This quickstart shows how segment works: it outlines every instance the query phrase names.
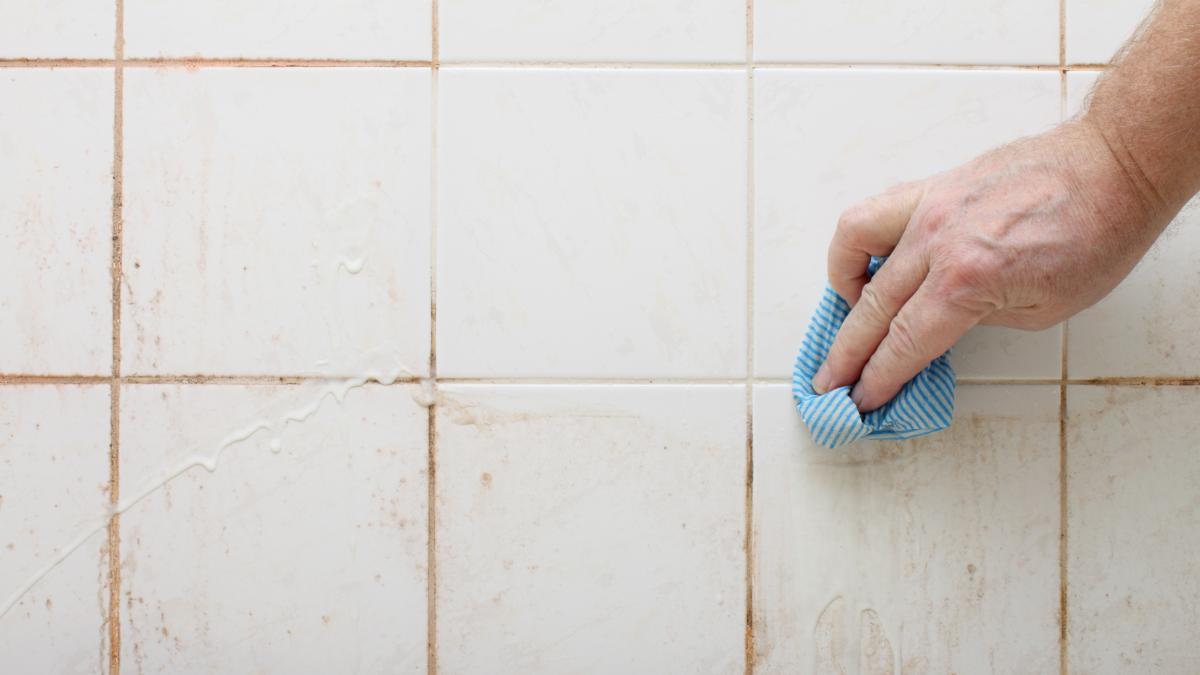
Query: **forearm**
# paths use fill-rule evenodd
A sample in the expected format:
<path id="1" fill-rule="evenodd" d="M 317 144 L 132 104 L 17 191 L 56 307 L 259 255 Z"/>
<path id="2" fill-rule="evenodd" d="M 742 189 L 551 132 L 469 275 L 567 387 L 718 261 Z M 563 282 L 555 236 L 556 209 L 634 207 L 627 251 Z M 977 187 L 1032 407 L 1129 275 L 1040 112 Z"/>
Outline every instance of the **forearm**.
<path id="1" fill-rule="evenodd" d="M 1113 154 L 1152 210 L 1169 218 L 1200 188 L 1200 0 L 1161 0 L 1138 34 L 1117 56 L 1114 67 L 1099 81 L 1082 121 L 1097 129 L 1105 138 Z"/>

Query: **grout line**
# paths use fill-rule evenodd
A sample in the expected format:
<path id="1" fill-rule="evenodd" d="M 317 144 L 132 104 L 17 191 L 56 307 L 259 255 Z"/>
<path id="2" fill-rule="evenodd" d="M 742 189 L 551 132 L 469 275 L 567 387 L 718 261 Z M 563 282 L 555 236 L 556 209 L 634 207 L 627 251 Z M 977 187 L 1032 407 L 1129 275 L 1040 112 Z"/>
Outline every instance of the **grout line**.
<path id="1" fill-rule="evenodd" d="M 179 375 L 127 375 L 115 378 L 109 375 L 0 374 L 0 386 L 59 385 L 105 385 L 117 378 L 124 385 L 148 385 L 171 384 L 194 385 L 292 385 L 333 382 L 356 379 L 358 375 Z M 584 385 L 689 385 L 700 386 L 745 384 L 746 378 L 662 377 L 593 378 L 583 377 L 518 377 L 500 378 L 453 376 L 447 377 L 432 377 L 408 376 L 385 382 L 370 378 L 367 383 L 379 386 L 405 386 L 427 381 L 452 385 L 526 385 L 549 386 Z M 955 381 L 960 385 L 1036 386 L 1043 385 L 1151 387 L 1162 386 L 1200 386 L 1200 376 L 1110 376 L 1090 378 L 994 378 L 960 377 Z M 751 384 L 774 385 L 791 383 L 791 378 L 760 376 L 750 378 Z"/>
<path id="2" fill-rule="evenodd" d="M 1069 499 L 1067 417 L 1068 413 L 1067 344 L 1067 326 L 1064 322 L 1062 345 L 1062 375 L 1059 387 L 1059 511 L 1060 523 L 1059 552 L 1059 573 L 1060 577 L 1059 590 L 1059 665 L 1060 675 L 1067 675 L 1069 669 L 1068 661 L 1069 613 L 1068 577 Z"/>
<path id="3" fill-rule="evenodd" d="M 1068 401 L 1067 397 L 1068 377 L 1068 338 L 1069 322 L 1064 322 L 1061 341 L 1061 382 L 1059 388 L 1059 512 L 1060 519 L 1059 562 L 1060 583 L 1059 588 L 1059 665 L 1060 675 L 1067 675 L 1069 670 L 1068 659 L 1069 615 L 1068 575 L 1068 540 L 1069 510 L 1068 490 L 1069 486 L 1068 473 L 1068 446 L 1067 429 Z"/>
<path id="4" fill-rule="evenodd" d="M 434 403 L 428 407 L 427 418 L 427 596 L 427 642 L 426 647 L 427 675 L 437 675 L 437 560 L 436 489 L 437 467 L 436 457 L 437 429 L 436 421 L 437 417 L 436 393 Z"/>
<path id="5" fill-rule="evenodd" d="M 59 385 L 105 385 L 117 379 L 124 385 L 148 385 L 171 384 L 196 385 L 292 385 L 333 382 L 356 379 L 358 375 L 334 375 L 328 376 L 306 375 L 128 375 L 117 378 L 108 375 L 0 374 L 0 386 Z M 578 377 L 518 377 L 502 378 L 450 376 L 433 378 L 409 376 L 387 381 L 368 379 L 367 384 L 382 386 L 405 386 L 427 381 L 452 385 L 524 385 L 547 386 L 588 385 L 689 385 L 700 386 L 745 384 L 747 378 L 657 377 L 598 378 Z M 1111 376 L 1090 378 L 994 378 L 960 377 L 955 382 L 960 385 L 1039 386 L 1066 384 L 1072 386 L 1150 387 L 1169 386 L 1200 386 L 1200 376 Z M 752 384 L 770 385 L 791 384 L 791 378 L 761 376 L 749 378 Z"/>
<path id="6" fill-rule="evenodd" d="M 894 70 L 937 70 L 960 71 L 1059 71 L 1060 65 L 1056 64 L 964 64 L 925 62 L 903 62 L 899 63 L 879 62 L 834 62 L 758 62 L 753 65 L 755 69 L 854 69 L 873 70 L 879 69 Z"/>
<path id="7" fill-rule="evenodd" d="M 412 60 L 368 59 L 356 60 L 324 59 L 246 58 L 139 58 L 127 60 L 126 65 L 133 67 L 182 67 L 189 68 L 214 67 L 253 68 L 258 67 L 271 68 L 322 67 L 349 68 L 422 68 L 431 66 L 430 61 Z"/>
<path id="8" fill-rule="evenodd" d="M 1067 400 L 1067 384 L 1069 380 L 1068 354 L 1069 336 L 1069 320 L 1064 320 L 1060 336 L 1060 373 L 1058 418 L 1059 424 L 1059 474 L 1058 478 L 1060 530 L 1059 545 L 1059 669 L 1060 675 L 1067 675 L 1069 670 L 1068 659 L 1068 495 Z M 1067 118 L 1067 78 L 1066 41 L 1066 0 L 1059 0 L 1059 67 L 1060 89 L 1060 122 Z"/>
<path id="9" fill-rule="evenodd" d="M 745 273 L 747 299 L 746 310 L 746 357 L 745 390 L 746 417 L 744 538 L 745 582 L 744 675 L 753 675 L 756 664 L 756 656 L 754 596 L 755 560 L 754 519 L 754 481 L 753 392 L 755 361 L 755 324 L 754 320 L 755 304 L 755 235 L 754 82 L 754 11 L 753 0 L 746 0 L 746 64 L 746 162 L 747 172 L 746 195 L 746 232 Z"/>
<path id="10" fill-rule="evenodd" d="M 121 386 L 121 291 L 123 256 L 123 242 L 124 114 L 123 105 L 124 81 L 124 0 L 115 0 L 114 81 L 112 231 L 111 248 L 111 376 L 110 380 L 109 497 L 110 503 L 114 508 L 120 500 L 120 408 Z M 121 575 L 120 514 L 112 514 L 108 523 L 109 606 L 108 611 L 109 675 L 120 675 L 121 633 L 120 610 Z"/>
<path id="11" fill-rule="evenodd" d="M 194 384 L 198 385 L 215 384 L 269 385 L 290 385 L 338 381 L 357 378 L 349 374 L 340 376 L 334 375 L 321 376 L 307 375 L 219 375 L 185 374 L 183 375 L 131 375 L 120 378 L 124 384 L 152 385 L 159 384 Z M 394 383 L 403 384 L 417 382 L 421 379 L 415 376 L 406 378 L 398 378 Z M 372 379 L 368 382 L 380 382 Z"/>
<path id="12" fill-rule="evenodd" d="M 431 0 L 431 38 L 430 163 L 430 269 L 429 273 L 430 295 L 430 348 L 428 364 L 430 378 L 434 385 L 433 396 L 428 408 L 427 471 L 427 641 L 426 647 L 427 675 L 436 675 L 438 669 L 437 656 L 437 484 L 437 366 L 436 350 L 437 340 L 437 274 L 438 174 L 438 124 L 439 102 L 440 38 L 438 0 Z"/>
<path id="13" fill-rule="evenodd" d="M 26 374 L 0 374 L 0 386 L 7 385 L 40 385 L 44 384 L 57 385 L 90 385 L 107 384 L 112 378 L 108 375 L 97 376 L 75 375 L 48 375 Z"/>
<path id="14" fill-rule="evenodd" d="M 1088 63 L 1066 64 L 974 64 L 859 62 L 756 62 L 751 64 L 710 62 L 532 61 L 460 61 L 438 62 L 419 60 L 374 60 L 279 58 L 132 58 L 121 62 L 124 67 L 149 68 L 328 68 L 429 68 L 562 69 L 696 70 L 701 69 L 731 70 L 754 69 L 882 69 L 972 71 L 1104 71 L 1109 65 Z M 0 58 L 0 68 L 115 68 L 116 60 L 107 59 L 47 58 Z"/>
<path id="15" fill-rule="evenodd" d="M 0 58 L 0 68 L 113 68 L 116 61 L 109 59 L 64 58 Z"/>
<path id="16" fill-rule="evenodd" d="M 655 377 L 647 378 L 597 378 L 579 377 L 573 378 L 533 377 L 485 378 L 469 377 L 437 377 L 437 382 L 441 384 L 457 385 L 461 384 L 472 385 L 541 385 L 548 386 L 571 385 L 737 385 L 746 383 L 747 378 L 673 378 L 669 377 L 659 378 Z"/>
<path id="17" fill-rule="evenodd" d="M 1059 24 L 1058 64 L 1060 68 L 1065 67 L 1067 61 L 1066 56 L 1066 0 L 1059 0 L 1058 4 Z"/>
<path id="18" fill-rule="evenodd" d="M 636 62 L 612 61 L 556 61 L 552 60 L 542 61 L 537 60 L 515 61 L 457 60 L 440 62 L 441 67 L 453 69 L 566 69 L 570 70 L 585 69 L 671 70 L 697 70 L 695 69 L 741 71 L 746 69 L 747 64 L 743 62 L 663 62 L 652 61 Z"/>

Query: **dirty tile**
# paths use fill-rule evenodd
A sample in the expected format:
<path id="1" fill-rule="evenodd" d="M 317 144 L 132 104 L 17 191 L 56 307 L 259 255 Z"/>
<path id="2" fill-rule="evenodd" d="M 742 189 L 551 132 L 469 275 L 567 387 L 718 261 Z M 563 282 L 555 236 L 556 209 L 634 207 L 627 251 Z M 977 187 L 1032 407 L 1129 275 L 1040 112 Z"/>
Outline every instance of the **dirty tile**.
<path id="1" fill-rule="evenodd" d="M 1200 479 L 1200 458 L 1195 440 L 1200 427 L 1195 411 L 1200 407 L 1200 391 L 1192 387 L 1070 387 L 1068 391 L 1068 475 L 1069 519 L 1068 523 L 1069 655 L 1072 674 L 1159 672 L 1191 672 L 1198 658 L 1194 629 L 1200 619 L 1200 566 L 1195 553 L 1200 546 L 1200 512 L 1196 507 L 1195 487 Z"/>
<path id="2" fill-rule="evenodd" d="M 1125 41 L 1134 34 L 1143 19 L 1154 5 L 1154 0 L 1065 0 L 1066 21 L 1065 26 L 1066 55 L 1068 63 L 1108 63 Z"/>
<path id="3" fill-rule="evenodd" d="M 112 225 L 113 76 L 109 71 L 72 69 L 0 70 L 0 100 L 21 103 L 0 107 L 0 258 L 6 281 L 0 289 L 0 372 L 43 374 L 103 374 L 111 371 L 111 251 L 109 241 Z"/>
<path id="4" fill-rule="evenodd" d="M 1195 253 L 1200 247 L 1200 198 L 1196 198 L 1180 213 L 1130 275 L 1107 297 L 1070 320 L 1068 339 L 1070 377 L 1080 378 L 1119 376 L 1200 376 L 1200 317 L 1194 312 L 1192 300 L 1200 290 L 1200 276 L 1194 264 Z M 1070 73 L 1068 77 L 1068 95 L 1070 110 L 1078 110 L 1098 75 L 1094 73 Z"/>
<path id="5" fill-rule="evenodd" d="M 500 70 L 443 68 L 439 85 L 438 364 L 442 376 L 739 376 L 745 371 L 746 75 L 730 71 L 640 70 Z"/>
<path id="6" fill-rule="evenodd" d="M 369 362 L 389 370 L 425 373 L 429 348 L 430 130 L 429 72 L 415 69 L 275 69 L 134 70 L 126 73 L 125 116 L 125 237 L 123 311 L 123 365 L 127 373 L 360 374 Z"/>
<path id="7" fill-rule="evenodd" d="M 244 671 L 252 665 L 256 673 L 339 672 L 352 665 L 358 672 L 423 673 L 426 666 L 427 410 L 418 403 L 423 394 L 412 386 L 368 386 L 348 391 L 339 405 L 340 387 L 207 385 L 203 386 L 133 385 L 123 389 L 121 429 L 122 516 L 122 661 L 132 673 L 204 673 Z M 220 457 L 213 472 L 199 465 L 180 472 L 191 463 Z M 279 432 L 256 428 L 299 417 Z"/>
<path id="8" fill-rule="evenodd" d="M 432 3 L 428 0 L 345 0 L 335 3 L 276 0 L 207 0 L 203 2 L 187 2 L 183 0 L 127 0 L 125 4 L 126 56 L 138 58 L 170 57 L 363 59 L 396 59 L 429 60 L 432 47 Z"/>
<path id="9" fill-rule="evenodd" d="M 112 58 L 114 54 L 114 36 L 116 21 L 116 6 L 114 2 L 98 2 L 94 0 L 62 0 L 36 3 L 19 0 L 0 0 L 0 58 Z M 0 99 L 13 100 L 1 94 Z"/>
<path id="10" fill-rule="evenodd" d="M 437 564 L 438 660 L 441 671 L 504 673 L 553 672 L 597 673 L 656 672 L 734 673 L 743 671 L 744 598 L 745 390 L 739 386 L 459 386 L 444 387 L 438 406 Z"/>
<path id="11" fill-rule="evenodd" d="M 755 80 L 755 267 L 756 373 L 761 376 L 789 378 L 797 349 L 826 281 L 826 252 L 840 212 L 854 203 L 902 181 L 920 179 L 955 166 L 996 145 L 1049 128 L 1060 119 L 1060 86 L 1057 72 L 1028 72 L 893 70 L 770 70 L 758 71 Z M 1060 328 L 1034 333 L 982 326 L 971 332 L 957 347 L 953 363 L 960 376 L 1004 378 L 1057 377 L 1060 371 Z"/>
<path id="12" fill-rule="evenodd" d="M 754 405 L 754 609 L 757 673 L 906 673 L 1049 672 L 1057 670 L 1059 586 L 1058 388 L 1053 386 L 967 386 L 959 388 L 957 416 L 952 429 L 907 443 L 864 441 L 835 452 L 814 446 L 799 420 L 786 385 L 758 385 Z"/>
<path id="13" fill-rule="evenodd" d="M 106 671 L 107 559 L 105 529 L 108 499 L 109 391 L 108 386 L 0 386 L 0 673 L 100 673 Z"/>
<path id="14" fill-rule="evenodd" d="M 795 0 L 755 0 L 754 54 L 757 61 L 790 62 L 1040 64 L 1058 64 L 1059 32 L 1058 3 L 1044 0 L 941 0 L 919 3 L 899 3 L 886 0 L 861 0 L 854 2 L 799 2 Z"/>
<path id="15" fill-rule="evenodd" d="M 592 0 L 568 2 L 546 2 L 542 0 L 512 0 L 500 3 L 489 0 L 442 0 L 439 5 L 440 56 L 443 60 L 498 61 L 533 60 L 560 61 L 662 61 L 729 62 L 745 61 L 747 3 L 742 0 L 701 0 L 683 3 L 658 0 Z"/>

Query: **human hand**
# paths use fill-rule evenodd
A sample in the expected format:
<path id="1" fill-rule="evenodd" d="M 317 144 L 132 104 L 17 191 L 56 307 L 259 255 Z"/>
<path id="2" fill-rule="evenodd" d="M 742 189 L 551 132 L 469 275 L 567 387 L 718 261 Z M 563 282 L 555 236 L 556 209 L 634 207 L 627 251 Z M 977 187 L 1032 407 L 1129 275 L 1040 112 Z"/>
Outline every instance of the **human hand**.
<path id="1" fill-rule="evenodd" d="M 921 181 L 903 184 L 852 207 L 841 215 L 828 255 L 829 282 L 852 307 L 812 385 L 818 393 L 854 383 L 851 396 L 862 413 L 874 410 L 890 400 L 907 381 L 954 344 L 975 324 L 993 324 L 1031 330 L 1046 329 L 1100 300 L 1125 277 L 1161 232 L 1171 212 L 1141 174 L 1110 147 L 1100 129 L 1083 119 L 991 151 L 963 165 Z M 865 276 L 870 256 L 890 256 L 873 278 Z"/>

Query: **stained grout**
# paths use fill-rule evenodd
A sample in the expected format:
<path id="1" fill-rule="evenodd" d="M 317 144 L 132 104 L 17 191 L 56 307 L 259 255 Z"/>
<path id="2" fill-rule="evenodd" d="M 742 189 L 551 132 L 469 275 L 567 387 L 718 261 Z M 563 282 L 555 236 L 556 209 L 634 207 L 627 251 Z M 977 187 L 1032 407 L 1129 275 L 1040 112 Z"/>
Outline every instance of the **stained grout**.
<path id="1" fill-rule="evenodd" d="M 350 374 L 328 375 L 129 375 L 116 378 L 106 375 L 0 374 L 0 386 L 61 385 L 106 385 L 118 380 L 123 385 L 250 385 L 257 386 L 319 384 L 358 379 L 359 375 Z M 366 384 L 373 386 L 405 386 L 428 382 L 452 385 L 528 385 L 539 386 L 606 385 L 683 386 L 737 385 L 746 383 L 746 378 L 698 377 L 503 377 L 440 376 L 436 377 L 408 376 L 386 381 L 369 379 Z M 968 386 L 992 385 L 999 386 L 1096 386 L 1123 387 L 1200 386 L 1200 376 L 1110 376 L 1089 378 L 997 378 L 957 377 L 956 384 Z M 791 379 L 784 377 L 752 377 L 751 382 L 757 385 L 791 385 Z"/>
<path id="2" fill-rule="evenodd" d="M 115 0 L 114 7 L 115 15 L 114 60 L 113 64 L 114 90 L 112 191 L 111 276 L 111 351 L 109 467 L 109 501 L 114 508 L 120 501 L 120 411 L 121 389 L 121 292 L 123 256 L 123 242 L 124 112 L 123 108 L 124 80 L 124 0 Z M 110 516 L 107 529 L 109 578 L 108 636 L 109 642 L 109 675 L 120 675 L 121 633 L 120 617 L 121 567 L 120 513 Z"/>
<path id="3" fill-rule="evenodd" d="M 214 384 L 247 385 L 293 385 L 355 379 L 352 375 L 334 376 L 313 376 L 291 375 L 272 376 L 268 375 L 222 375 L 186 374 L 182 375 L 130 375 L 121 378 L 122 384 L 145 385 L 170 384 L 193 384 L 197 385 Z M 419 382 L 420 378 L 416 377 L 395 379 L 396 384 Z"/>
<path id="4" fill-rule="evenodd" d="M 746 308 L 746 352 L 745 395 L 746 415 L 744 539 L 745 590 L 744 645 L 744 675 L 752 675 L 755 669 L 756 652 L 754 615 L 755 542 L 754 537 L 754 455 L 753 416 L 755 353 L 754 313 L 755 309 L 755 241 L 754 100 L 754 13 L 753 0 L 746 0 L 746 61 L 744 65 L 746 76 L 746 162 L 747 172 L 746 195 L 746 232 L 745 273 L 747 299 Z"/>
<path id="5" fill-rule="evenodd" d="M 1068 675 L 1068 551 L 1067 547 L 1068 529 L 1068 489 L 1067 406 L 1067 389 L 1069 378 L 1068 348 L 1069 344 L 1069 320 L 1063 320 L 1060 336 L 1060 373 L 1058 418 L 1059 426 L 1059 474 L 1058 478 L 1060 530 L 1059 543 L 1059 637 L 1059 675 Z M 1060 122 L 1067 118 L 1067 89 L 1066 24 L 1067 15 L 1066 0 L 1059 0 L 1059 50 L 1060 106 Z"/>
<path id="6" fill-rule="evenodd" d="M 437 342 L 437 238 L 439 185 L 438 180 L 438 127 L 440 50 L 439 7 L 438 0 L 431 0 L 431 61 L 430 84 L 431 88 L 430 111 L 430 269 L 429 273 L 430 295 L 430 347 L 428 363 L 430 379 L 433 383 L 433 397 L 427 412 L 427 568 L 426 589 L 427 612 L 426 675 L 436 675 L 438 669 L 437 652 L 438 617 L 437 611 L 437 416 L 438 411 L 436 346 Z"/>
<path id="7" fill-rule="evenodd" d="M 978 71 L 1104 71 L 1108 64 L 962 64 L 927 62 L 803 62 L 769 61 L 745 63 L 700 62 L 548 61 L 441 61 L 423 60 L 264 58 L 133 58 L 122 61 L 123 67 L 132 68 L 354 68 L 539 69 L 621 69 L 644 70 L 705 70 L 784 69 L 880 69 Z M 116 61 L 108 59 L 47 58 L 0 58 L 0 68 L 116 68 Z"/>
<path id="8" fill-rule="evenodd" d="M 7 385 L 99 385 L 108 384 L 113 378 L 108 375 L 97 375 L 93 376 L 83 375 L 51 375 L 29 374 L 0 374 L 0 386 Z"/>
<path id="9" fill-rule="evenodd" d="M 431 61 L 411 60 L 372 60 L 306 59 L 261 59 L 181 58 L 179 59 L 131 59 L 126 62 L 127 66 L 146 68 L 176 67 L 193 68 L 320 68 L 324 67 L 341 68 L 427 68 L 431 66 Z"/>

